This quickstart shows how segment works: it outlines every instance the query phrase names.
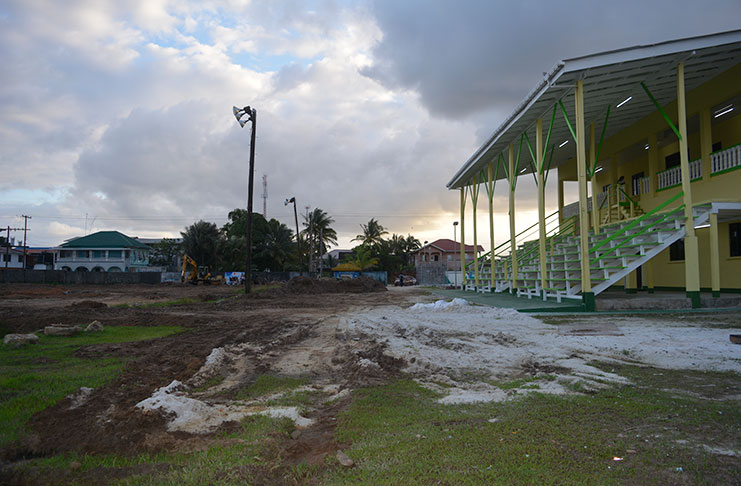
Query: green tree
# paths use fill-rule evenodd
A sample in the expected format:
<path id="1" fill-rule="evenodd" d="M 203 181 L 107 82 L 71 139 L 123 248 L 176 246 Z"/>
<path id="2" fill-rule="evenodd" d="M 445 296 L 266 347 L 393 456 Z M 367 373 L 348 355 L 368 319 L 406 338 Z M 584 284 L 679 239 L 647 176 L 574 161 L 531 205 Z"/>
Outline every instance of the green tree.
<path id="1" fill-rule="evenodd" d="M 285 271 L 286 265 L 292 258 L 295 253 L 295 244 L 293 240 L 293 232 L 284 224 L 275 219 L 271 219 L 266 226 L 262 244 L 258 251 L 260 258 L 269 263 L 267 268 L 273 271 Z"/>
<path id="2" fill-rule="evenodd" d="M 302 236 L 304 249 L 308 253 L 313 252 L 314 256 L 319 255 L 319 257 L 325 253 L 330 246 L 337 244 L 337 236 L 336 232 L 330 225 L 335 222 L 326 212 L 318 208 L 316 208 L 304 216 Z M 316 260 L 313 257 L 311 261 Z"/>
<path id="3" fill-rule="evenodd" d="M 162 266 L 172 268 L 177 265 L 177 257 L 182 253 L 182 246 L 176 239 L 164 238 L 162 240 L 152 245 L 152 250 L 150 254 L 150 264 L 157 266 Z"/>
<path id="4" fill-rule="evenodd" d="M 361 224 L 362 234 L 358 234 L 352 241 L 360 241 L 363 246 L 372 247 L 380 243 L 383 239 L 383 235 L 388 234 L 384 227 L 372 217 L 367 224 Z"/>
<path id="5" fill-rule="evenodd" d="M 262 214 L 253 212 L 252 217 L 252 271 L 282 271 L 291 263 L 295 252 L 295 244 L 291 240 L 293 233 L 287 226 L 274 219 L 266 220 Z M 220 248 L 220 255 L 223 269 L 231 271 L 244 271 L 246 263 L 246 242 L 247 210 L 238 208 L 228 213 L 229 220 L 222 228 L 222 232 L 225 237 Z"/>
<path id="6" fill-rule="evenodd" d="M 217 268 L 219 261 L 218 255 L 222 240 L 221 233 L 216 225 L 213 223 L 200 220 L 185 229 L 181 234 L 183 241 L 182 245 L 183 251 L 196 261 L 198 265 L 206 265 L 212 268 Z"/>
<path id="7" fill-rule="evenodd" d="M 371 253 L 371 249 L 367 246 L 361 245 L 355 249 L 354 254 L 349 260 L 348 262 L 356 266 L 360 269 L 361 276 L 363 271 L 364 270 L 371 268 L 379 263 L 379 259 L 377 257 L 373 257 Z"/>

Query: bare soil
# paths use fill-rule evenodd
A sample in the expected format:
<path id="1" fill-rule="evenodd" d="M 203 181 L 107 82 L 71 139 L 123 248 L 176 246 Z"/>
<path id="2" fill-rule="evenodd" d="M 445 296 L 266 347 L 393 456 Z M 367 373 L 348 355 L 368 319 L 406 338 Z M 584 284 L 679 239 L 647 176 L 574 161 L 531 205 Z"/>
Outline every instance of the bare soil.
<path id="1" fill-rule="evenodd" d="M 306 378 L 310 384 L 333 385 L 339 390 L 379 383 L 397 375 L 406 364 L 403 360 L 384 355 L 384 345 L 373 340 L 349 338 L 337 329 L 338 316 L 357 308 L 391 304 L 405 305 L 421 295 L 421 291 L 387 292 L 385 286 L 369 279 L 344 282 L 297 279 L 282 286 L 245 296 L 228 286 L 198 287 L 183 285 L 44 286 L 40 285 L 0 285 L 0 323 L 7 332 L 33 332 L 53 323 L 85 324 L 97 319 L 106 326 L 142 326 L 179 325 L 188 331 L 168 337 L 144 342 L 94 345 L 81 348 L 76 354 L 83 358 L 119 356 L 129 359 L 121 375 L 107 386 L 95 390 L 83 405 L 70 409 L 71 399 L 66 398 L 31 418 L 25 439 L 0 452 L 6 467 L 0 467 L 0 482 L 18 484 L 55 484 L 61 478 L 14 477 L 12 463 L 67 452 L 128 455 L 165 450 L 192 451 L 210 447 L 223 430 L 237 425 L 229 422 L 207 435 L 167 431 L 167 417 L 157 413 L 145 413 L 134 406 L 174 380 L 188 382 L 201 368 L 214 348 L 246 344 L 241 365 L 230 370 L 231 386 L 221 387 L 214 400 L 228 400 L 263 374 Z M 345 396 L 307 414 L 315 422 L 295 437 L 274 438 L 281 460 L 287 465 L 303 462 L 322 465 L 326 455 L 334 455 L 343 445 L 334 443 L 334 429 L 337 416 L 350 400 Z M 113 480 L 96 476 L 94 471 L 87 475 L 90 485 Z M 195 299 L 196 303 L 155 306 L 145 304 L 174 302 Z M 372 360 L 375 366 L 360 366 L 362 359 Z"/>

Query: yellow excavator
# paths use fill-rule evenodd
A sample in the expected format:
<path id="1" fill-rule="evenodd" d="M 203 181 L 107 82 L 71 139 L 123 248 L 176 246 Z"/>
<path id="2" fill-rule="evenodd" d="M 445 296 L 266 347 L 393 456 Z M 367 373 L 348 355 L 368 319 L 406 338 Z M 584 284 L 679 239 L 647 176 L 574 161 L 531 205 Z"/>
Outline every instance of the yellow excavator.
<path id="1" fill-rule="evenodd" d="M 223 279 L 221 276 L 214 277 L 211 275 L 207 266 L 198 266 L 195 260 L 186 254 L 183 257 L 183 263 L 181 275 L 181 282 L 185 283 L 186 282 L 195 285 L 199 283 L 206 285 L 222 283 Z"/>

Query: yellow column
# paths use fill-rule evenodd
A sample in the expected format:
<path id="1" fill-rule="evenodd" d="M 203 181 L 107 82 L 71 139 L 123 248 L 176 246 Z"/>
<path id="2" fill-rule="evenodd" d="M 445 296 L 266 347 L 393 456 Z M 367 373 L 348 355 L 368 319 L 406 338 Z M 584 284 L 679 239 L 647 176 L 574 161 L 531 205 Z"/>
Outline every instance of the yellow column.
<path id="1" fill-rule="evenodd" d="M 595 235 L 599 234 L 600 217 L 599 210 L 598 194 L 596 178 L 596 173 L 593 173 L 591 177 L 592 207 L 592 227 Z M 595 128 L 593 122 L 590 126 L 590 137 L 589 166 L 596 170 L 595 162 L 596 157 L 595 140 Z"/>
<path id="2" fill-rule="evenodd" d="M 546 248 L 545 202 L 544 164 L 542 130 L 542 119 L 538 118 L 536 122 L 536 158 L 535 165 L 537 173 L 538 206 L 539 228 L 539 254 L 541 291 L 544 299 L 546 298 L 546 293 L 545 289 L 547 285 L 546 279 L 547 275 Z"/>
<path id="3" fill-rule="evenodd" d="M 650 133 L 648 137 L 649 150 L 648 151 L 648 158 L 650 194 L 651 198 L 655 197 L 657 188 L 657 183 L 658 161 L 659 157 L 657 135 L 654 133 Z"/>
<path id="4" fill-rule="evenodd" d="M 682 188 L 684 195 L 686 225 L 685 246 L 685 276 L 686 294 L 692 301 L 692 308 L 701 307 L 700 293 L 699 258 L 697 234 L 695 234 L 692 204 L 691 182 L 690 178 L 687 135 L 685 94 L 684 71 L 684 63 L 679 63 L 677 70 L 677 89 L 678 121 L 680 136 L 680 142 L 679 146 L 682 182 Z"/>
<path id="5" fill-rule="evenodd" d="M 707 182 L 710 181 L 711 170 L 712 134 L 710 109 L 706 107 L 700 111 L 700 141 L 702 165 L 702 172 L 703 180 Z"/>
<path id="6" fill-rule="evenodd" d="M 495 242 L 494 237 L 494 222 L 493 207 L 494 185 L 494 169 L 493 162 L 490 162 L 488 166 L 488 184 L 489 192 L 488 190 L 489 206 L 489 221 L 490 243 L 490 255 L 491 271 L 490 284 L 493 290 L 496 268 L 494 257 Z"/>
<path id="7" fill-rule="evenodd" d="M 478 249 L 477 236 L 477 210 L 479 189 L 479 178 L 478 175 L 473 178 L 472 192 L 473 220 L 473 241 L 474 251 L 473 255 L 474 267 L 474 283 L 477 290 L 479 286 Z"/>
<path id="8" fill-rule="evenodd" d="M 465 190 L 465 186 L 460 188 L 460 233 L 461 237 L 460 248 L 461 270 L 462 271 L 461 280 L 461 289 L 465 289 L 466 272 L 465 271 L 465 224 L 464 225 L 465 217 L 465 205 L 466 199 Z"/>
<path id="9" fill-rule="evenodd" d="M 594 295 L 591 287 L 589 248 L 588 236 L 587 189 L 585 127 L 583 97 L 583 82 L 580 78 L 577 82 L 575 90 L 576 134 L 577 167 L 579 194 L 579 228 L 581 260 L 581 285 L 583 302 L 588 311 L 594 311 Z"/>
<path id="10" fill-rule="evenodd" d="M 710 213 L 710 260 L 712 295 L 714 297 L 720 297 L 720 268 L 719 253 L 718 222 L 717 213 Z"/>
<path id="11" fill-rule="evenodd" d="M 644 276 L 645 284 L 648 289 L 648 293 L 650 294 L 654 293 L 654 265 L 653 260 L 648 260 L 642 267 L 644 272 Z"/>
<path id="12" fill-rule="evenodd" d="M 512 269 L 511 276 L 512 280 L 511 293 L 515 293 L 517 288 L 518 270 L 518 264 L 516 252 L 515 214 L 515 191 L 514 187 L 517 175 L 517 170 L 514 165 L 514 152 L 513 145 L 510 143 L 508 152 L 509 158 L 508 162 L 509 172 L 509 210 L 511 254 Z"/>

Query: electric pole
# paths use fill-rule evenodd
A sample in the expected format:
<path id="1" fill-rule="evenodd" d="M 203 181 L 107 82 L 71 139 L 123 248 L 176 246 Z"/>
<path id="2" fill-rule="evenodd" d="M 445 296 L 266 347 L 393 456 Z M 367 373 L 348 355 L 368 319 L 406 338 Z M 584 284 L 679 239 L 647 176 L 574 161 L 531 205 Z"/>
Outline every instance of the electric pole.
<path id="1" fill-rule="evenodd" d="M 28 219 L 32 219 L 31 216 L 23 215 L 22 216 L 20 216 L 24 218 L 24 236 L 23 245 L 24 251 L 23 249 L 24 254 L 23 259 L 23 268 L 25 271 L 27 264 L 27 239 L 28 223 Z"/>

